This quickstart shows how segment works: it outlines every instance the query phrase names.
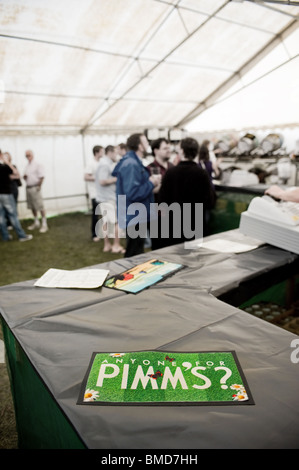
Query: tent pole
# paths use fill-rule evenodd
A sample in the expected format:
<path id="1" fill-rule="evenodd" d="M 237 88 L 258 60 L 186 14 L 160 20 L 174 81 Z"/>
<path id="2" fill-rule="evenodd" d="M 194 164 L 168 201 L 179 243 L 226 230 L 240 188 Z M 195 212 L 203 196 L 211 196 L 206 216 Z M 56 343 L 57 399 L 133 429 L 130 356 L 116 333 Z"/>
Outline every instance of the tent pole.
<path id="1" fill-rule="evenodd" d="M 80 131 L 81 136 L 82 152 L 82 156 L 84 170 L 86 167 L 86 161 L 85 142 L 85 135 L 83 131 Z M 85 191 L 86 201 L 87 211 L 89 212 L 91 209 L 90 201 L 89 200 L 87 186 L 87 182 L 85 182 Z"/>

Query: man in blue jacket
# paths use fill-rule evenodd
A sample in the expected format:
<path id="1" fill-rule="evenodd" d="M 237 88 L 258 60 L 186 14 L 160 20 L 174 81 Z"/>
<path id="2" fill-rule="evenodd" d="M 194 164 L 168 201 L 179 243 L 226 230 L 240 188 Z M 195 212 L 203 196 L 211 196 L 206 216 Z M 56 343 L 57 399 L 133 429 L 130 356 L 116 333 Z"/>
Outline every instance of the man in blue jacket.
<path id="1" fill-rule="evenodd" d="M 125 257 L 133 256 L 144 252 L 144 244 L 147 234 L 147 225 L 153 216 L 154 192 L 159 191 L 161 180 L 161 175 L 154 175 L 150 176 L 145 166 L 143 165 L 142 160 L 147 155 L 148 142 L 146 136 L 142 134 L 132 134 L 127 141 L 127 147 L 128 151 L 116 166 L 112 174 L 117 178 L 116 189 L 118 216 L 118 223 L 120 228 L 126 230 L 126 250 Z"/>

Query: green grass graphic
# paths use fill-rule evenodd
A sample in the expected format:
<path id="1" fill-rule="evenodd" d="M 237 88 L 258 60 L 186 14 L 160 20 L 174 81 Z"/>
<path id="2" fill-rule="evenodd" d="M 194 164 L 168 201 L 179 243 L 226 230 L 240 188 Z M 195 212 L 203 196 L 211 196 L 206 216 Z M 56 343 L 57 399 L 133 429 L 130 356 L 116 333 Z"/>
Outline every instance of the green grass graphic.
<path id="1" fill-rule="evenodd" d="M 243 393 L 241 398 L 244 402 L 246 386 L 243 381 L 235 356 L 232 352 L 175 353 L 159 351 L 128 352 L 119 356 L 114 356 L 108 353 L 98 353 L 94 355 L 85 389 L 97 394 L 87 403 L 164 403 L 229 402 L 238 401 L 236 397 L 240 389 Z M 156 375 L 156 378 L 149 375 Z"/>

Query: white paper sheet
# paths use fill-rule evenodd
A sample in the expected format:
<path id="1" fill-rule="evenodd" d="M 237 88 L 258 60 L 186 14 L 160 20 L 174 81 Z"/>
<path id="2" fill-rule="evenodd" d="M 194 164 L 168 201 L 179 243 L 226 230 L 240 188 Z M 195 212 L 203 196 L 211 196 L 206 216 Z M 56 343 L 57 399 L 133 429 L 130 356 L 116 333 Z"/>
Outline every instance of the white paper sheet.
<path id="1" fill-rule="evenodd" d="M 89 289 L 101 287 L 110 271 L 107 270 L 99 269 L 82 269 L 70 271 L 50 268 L 42 277 L 35 282 L 34 286 L 40 287 L 53 288 L 78 288 Z"/>
<path id="2" fill-rule="evenodd" d="M 211 240 L 206 242 L 203 242 L 200 246 L 203 248 L 209 249 L 214 251 L 218 251 L 224 253 L 239 253 L 249 251 L 255 249 L 259 246 L 259 244 L 253 245 L 245 244 L 225 239 L 218 238 L 218 239 Z M 263 244 L 261 241 L 260 245 Z"/>

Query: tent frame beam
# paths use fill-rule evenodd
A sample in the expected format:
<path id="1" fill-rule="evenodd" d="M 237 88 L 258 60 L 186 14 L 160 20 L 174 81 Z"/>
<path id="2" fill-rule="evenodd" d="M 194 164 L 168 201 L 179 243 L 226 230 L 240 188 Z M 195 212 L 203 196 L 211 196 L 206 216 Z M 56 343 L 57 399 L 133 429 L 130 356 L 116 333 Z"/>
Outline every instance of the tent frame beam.
<path id="1" fill-rule="evenodd" d="M 212 18 L 228 4 L 232 0 L 228 0 L 220 6 L 213 14 L 208 16 L 206 20 L 202 23 L 193 31 L 189 34 L 181 41 L 170 51 L 148 71 L 145 75 L 141 77 L 122 94 L 122 95 L 103 111 L 99 113 L 95 113 L 91 119 L 81 130 L 82 134 L 83 133 L 96 122 L 99 118 L 105 114 L 121 100 L 139 84 L 143 79 L 147 77 L 157 68 L 180 47 L 195 34 Z M 175 4 L 174 9 L 178 8 Z"/>
<path id="2" fill-rule="evenodd" d="M 299 1 L 283 0 L 244 0 L 253 3 L 262 4 L 267 3 L 280 5 L 289 6 L 299 6 Z"/>
<path id="3" fill-rule="evenodd" d="M 174 127 L 182 127 L 197 117 L 203 112 L 215 104 L 215 102 L 245 74 L 252 69 L 255 65 L 281 42 L 299 27 L 298 20 L 293 20 L 290 24 L 277 34 L 250 59 L 233 74 L 204 100 L 198 104 L 195 108 L 176 124 Z"/>

